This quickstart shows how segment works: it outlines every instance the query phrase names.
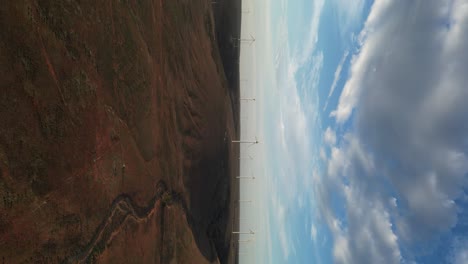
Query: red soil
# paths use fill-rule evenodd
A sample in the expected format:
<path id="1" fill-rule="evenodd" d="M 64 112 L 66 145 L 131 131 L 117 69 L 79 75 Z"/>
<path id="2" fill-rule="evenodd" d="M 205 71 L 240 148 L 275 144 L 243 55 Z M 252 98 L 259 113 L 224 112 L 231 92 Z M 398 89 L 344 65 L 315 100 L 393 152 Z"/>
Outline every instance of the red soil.
<path id="1" fill-rule="evenodd" d="M 177 263 L 232 262 L 228 257 L 231 241 L 230 234 L 234 200 L 238 194 L 238 187 L 231 178 L 238 173 L 238 148 L 228 142 L 233 138 L 238 138 L 238 111 L 233 103 L 238 101 L 236 90 L 227 79 L 216 39 L 214 15 L 209 1 L 174 0 L 138 1 L 67 1 L 25 0 L 7 2 L 0 5 L 0 124 L 0 261 L 7 263 L 57 263 L 83 252 L 109 214 L 126 211 L 110 211 L 115 198 L 125 193 L 138 207 L 147 207 L 156 194 L 156 184 L 162 180 L 186 205 L 186 212 L 175 205 L 162 207 L 159 200 L 145 219 L 136 220 L 130 216 L 121 222 L 113 224 L 112 233 L 103 244 L 94 249 L 86 261 L 104 263 Z"/>

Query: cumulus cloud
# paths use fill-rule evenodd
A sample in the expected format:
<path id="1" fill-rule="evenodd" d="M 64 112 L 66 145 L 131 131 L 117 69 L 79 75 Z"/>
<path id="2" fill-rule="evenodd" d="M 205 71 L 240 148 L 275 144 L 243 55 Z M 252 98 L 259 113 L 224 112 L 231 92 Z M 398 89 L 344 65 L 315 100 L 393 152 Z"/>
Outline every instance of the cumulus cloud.
<path id="1" fill-rule="evenodd" d="M 452 250 L 450 254 L 449 254 L 447 258 L 447 262 L 453 264 L 463 264 L 468 263 L 468 241 L 461 239 L 457 238 L 453 240 L 452 246 Z"/>
<path id="2" fill-rule="evenodd" d="M 340 263 L 400 263 L 401 255 L 398 244 L 397 237 L 393 231 L 389 213 L 379 201 L 370 201 L 368 196 L 363 192 L 361 188 L 353 185 L 345 187 L 345 195 L 348 219 L 347 232 L 345 239 L 349 248 L 343 249 L 350 254 L 348 258 Z M 336 250 L 343 250 L 339 248 Z"/>
<path id="3" fill-rule="evenodd" d="M 370 29 L 363 50 L 365 59 L 362 64 L 363 76 L 358 76 L 356 80 L 350 79 L 348 83 L 351 90 L 365 90 L 359 97 L 359 110 L 356 116 L 356 123 L 361 137 L 377 155 L 380 168 L 385 168 L 385 173 L 411 212 L 410 216 L 403 217 L 404 225 L 408 225 L 408 237 L 426 236 L 435 231 L 442 231 L 454 225 L 456 220 L 456 210 L 453 200 L 460 195 L 460 186 L 466 184 L 465 175 L 468 171 L 467 147 L 468 133 L 468 105 L 465 100 L 468 95 L 467 76 L 464 72 L 468 65 L 468 56 L 464 49 L 468 44 L 468 3 L 464 1 L 454 1 L 451 7 L 450 2 L 432 1 L 410 3 L 397 1 L 379 1 L 386 4 L 374 6 L 376 8 L 385 8 L 380 18 L 373 17 L 376 21 L 365 25 L 376 28 L 374 34 Z M 397 17 L 389 17 L 393 13 Z M 358 87 L 352 87 L 355 83 Z"/>
<path id="4" fill-rule="evenodd" d="M 341 148 L 333 147 L 332 146 L 331 152 L 330 159 L 328 162 L 328 176 L 332 178 L 336 178 L 343 174 L 347 162 L 349 162 L 349 161 L 345 159 L 347 158 L 345 154 Z"/>
<path id="5" fill-rule="evenodd" d="M 468 2 L 461 0 L 448 1 L 430 0 L 425 1 L 375 0 L 360 37 L 361 46 L 351 61 L 350 75 L 343 88 L 337 108 L 332 113 L 338 125 L 352 120 L 352 129 L 343 139 L 338 147 L 333 147 L 324 175 L 316 177 L 317 199 L 325 221 L 333 232 L 335 261 L 339 263 L 400 263 L 402 256 L 400 245 L 411 247 L 421 241 L 433 238 L 457 225 L 457 200 L 463 193 L 462 188 L 467 187 L 468 159 L 468 86 L 468 51 Z M 334 220 L 340 215 L 340 209 L 333 208 L 329 192 L 341 194 L 346 220 L 341 228 Z"/>
<path id="6" fill-rule="evenodd" d="M 328 226 L 334 237 L 333 255 L 336 263 L 399 263 L 401 256 L 397 236 L 394 232 L 391 217 L 391 212 L 387 207 L 392 201 L 388 198 L 386 204 L 382 202 L 380 190 L 374 188 L 378 185 L 378 180 L 371 176 L 375 169 L 373 157 L 366 152 L 359 140 L 352 135 L 345 135 L 342 148 L 332 148 L 332 154 L 328 163 L 328 171 L 322 176 L 314 175 L 314 183 L 317 202 L 320 210 L 322 219 Z M 332 206 L 332 200 L 338 198 L 342 199 L 346 217 L 344 222 L 339 219 L 339 215 Z"/>
<path id="7" fill-rule="evenodd" d="M 468 248 L 466 248 L 458 252 L 454 259 L 452 263 L 455 264 L 464 264 L 468 263 Z"/>
<path id="8" fill-rule="evenodd" d="M 325 149 L 322 147 L 320 147 L 319 154 L 321 161 L 325 161 L 327 160 L 327 156 L 325 152 Z"/>
<path id="9" fill-rule="evenodd" d="M 324 134 L 324 139 L 325 143 L 326 143 L 331 146 L 335 145 L 336 141 L 336 136 L 335 131 L 334 131 L 329 127 L 328 126 Z"/>

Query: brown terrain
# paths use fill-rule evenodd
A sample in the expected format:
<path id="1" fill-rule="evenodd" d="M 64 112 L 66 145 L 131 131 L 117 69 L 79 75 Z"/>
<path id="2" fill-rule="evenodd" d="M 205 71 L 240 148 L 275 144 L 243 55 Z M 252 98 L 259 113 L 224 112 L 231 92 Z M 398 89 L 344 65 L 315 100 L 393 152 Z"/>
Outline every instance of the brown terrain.
<path id="1" fill-rule="evenodd" d="M 230 37 L 240 35 L 240 0 L 225 0 L 213 5 L 210 0 L 18 0 L 1 2 L 0 11 L 0 263 L 236 263 L 235 243 L 230 231 L 239 224 L 233 222 L 239 190 L 233 176 L 238 174 L 238 147 L 229 141 L 238 138 L 239 89 L 238 50 Z"/>

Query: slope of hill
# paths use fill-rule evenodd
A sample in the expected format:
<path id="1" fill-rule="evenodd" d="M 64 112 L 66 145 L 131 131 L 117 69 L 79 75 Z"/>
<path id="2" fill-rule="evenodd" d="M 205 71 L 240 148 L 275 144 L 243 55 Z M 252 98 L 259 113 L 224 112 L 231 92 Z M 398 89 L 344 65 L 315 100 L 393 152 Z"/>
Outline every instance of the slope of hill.
<path id="1" fill-rule="evenodd" d="M 238 172 L 238 147 L 229 143 L 231 138 L 238 138 L 238 102 L 238 86 L 225 76 L 236 74 L 236 67 L 228 67 L 225 52 L 219 50 L 212 7 L 209 1 L 176 0 L 172 1 L 44 1 L 24 0 L 7 2 L 0 6 L 0 123 L 0 259 L 7 263 L 48 263 L 71 262 L 122 263 L 182 263 L 227 262 L 231 248 L 230 233 L 234 211 L 233 200 L 238 194 L 238 187 L 232 179 Z"/>

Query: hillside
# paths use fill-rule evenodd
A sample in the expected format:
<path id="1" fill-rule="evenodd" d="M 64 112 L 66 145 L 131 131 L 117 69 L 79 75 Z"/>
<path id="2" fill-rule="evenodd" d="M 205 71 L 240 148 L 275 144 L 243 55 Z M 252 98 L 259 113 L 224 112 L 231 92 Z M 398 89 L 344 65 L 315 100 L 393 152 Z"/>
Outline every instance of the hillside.
<path id="1" fill-rule="evenodd" d="M 232 204 L 238 188 L 231 179 L 238 173 L 238 150 L 229 140 L 238 137 L 238 86 L 228 78 L 237 68 L 227 67 L 226 54 L 219 46 L 215 18 L 210 2 L 182 0 L 166 1 L 44 1 L 24 0 L 7 2 L 0 6 L 0 92 L 0 211 L 0 258 L 6 263 L 58 263 L 62 262 L 119 263 L 182 263 L 227 262 L 231 243 L 231 220 L 234 210 Z"/>

